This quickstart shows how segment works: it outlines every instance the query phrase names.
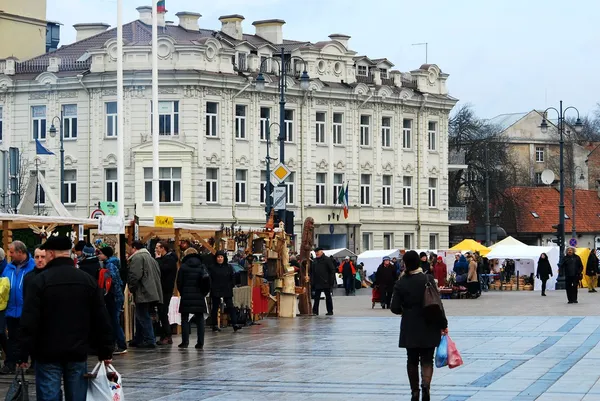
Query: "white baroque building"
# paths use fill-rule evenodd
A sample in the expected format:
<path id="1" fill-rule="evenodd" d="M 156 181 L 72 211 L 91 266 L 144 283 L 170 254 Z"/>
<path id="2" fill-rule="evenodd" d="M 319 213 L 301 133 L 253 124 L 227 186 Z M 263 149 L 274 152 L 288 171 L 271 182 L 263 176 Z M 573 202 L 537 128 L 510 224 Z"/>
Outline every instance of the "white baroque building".
<path id="1" fill-rule="evenodd" d="M 277 62 L 273 62 L 283 47 L 286 57 L 299 56 L 306 61 L 311 80 L 309 91 L 301 91 L 298 78 L 304 64 L 298 61 L 291 63 L 287 84 L 285 164 L 294 172 L 288 180 L 288 209 L 295 211 L 295 233 L 300 233 L 303 220 L 309 216 L 315 219 L 318 245 L 334 248 L 345 247 L 358 252 L 368 249 L 397 248 L 439 249 L 448 246 L 448 115 L 457 100 L 449 96 L 446 84 L 447 76 L 435 65 L 424 65 L 408 74 L 393 70 L 391 61 L 360 56 L 350 49 L 348 35 L 332 34 L 328 40 L 315 43 L 283 39 L 283 20 L 254 21 L 255 34 L 243 33 L 241 15 L 222 16 L 220 32 L 199 27 L 200 13 L 178 12 L 178 24 L 166 21 L 164 14 L 159 15 L 160 180 L 161 214 L 174 216 L 176 221 L 248 226 L 257 226 L 265 222 L 264 196 L 266 143 L 265 138 L 266 120 L 279 121 Z M 116 29 L 107 30 L 107 24 L 77 24 L 77 42 L 28 61 L 9 59 L 0 61 L 0 127 L 2 148 L 19 147 L 32 170 L 36 158 L 50 188 L 57 193 L 60 185 L 59 139 L 48 134 L 51 123 L 62 113 L 65 154 L 64 206 L 75 216 L 89 216 L 100 201 L 124 201 L 126 214 L 145 220 L 153 219 L 151 180 L 152 156 L 151 123 L 151 7 L 138 7 L 139 19 L 124 26 L 124 58 L 125 74 L 124 133 L 116 131 Z M 116 194 L 116 135 L 125 135 L 125 194 Z M 349 190 L 349 217 L 345 220 L 336 195 L 347 182 Z M 261 93 L 253 85 L 262 63 L 268 85 Z M 57 156 L 36 156 L 35 138 Z M 279 156 L 277 141 L 273 141 L 271 157 Z M 276 139 L 278 128 L 273 126 L 272 140 Z"/>

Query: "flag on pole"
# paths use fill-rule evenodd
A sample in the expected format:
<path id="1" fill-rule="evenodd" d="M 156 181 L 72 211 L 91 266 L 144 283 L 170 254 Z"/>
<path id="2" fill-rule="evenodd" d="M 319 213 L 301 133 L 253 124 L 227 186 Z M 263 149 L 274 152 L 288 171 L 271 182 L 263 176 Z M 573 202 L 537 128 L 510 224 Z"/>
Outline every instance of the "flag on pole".
<path id="1" fill-rule="evenodd" d="M 36 147 L 36 154 L 39 155 L 54 155 L 54 153 L 50 151 L 41 144 L 38 139 L 35 139 Z"/>
<path id="2" fill-rule="evenodd" d="M 158 0 L 157 5 L 157 12 L 161 13 L 165 13 L 166 11 L 166 9 L 165 0 Z"/>
<path id="3" fill-rule="evenodd" d="M 344 194 L 343 211 L 344 209 L 344 218 L 347 219 L 349 215 L 349 211 L 348 207 L 349 207 L 348 183 L 347 182 L 346 188 Z"/>

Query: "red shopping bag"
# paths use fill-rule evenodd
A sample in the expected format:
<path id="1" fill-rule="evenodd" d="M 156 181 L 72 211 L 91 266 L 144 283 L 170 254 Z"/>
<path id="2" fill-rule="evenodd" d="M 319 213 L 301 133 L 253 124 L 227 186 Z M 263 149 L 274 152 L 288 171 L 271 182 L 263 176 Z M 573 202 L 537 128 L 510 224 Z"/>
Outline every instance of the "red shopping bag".
<path id="1" fill-rule="evenodd" d="M 448 336 L 446 336 L 447 338 L 448 350 L 447 354 L 448 362 L 448 367 L 451 369 L 458 367 L 462 365 L 463 365 L 463 361 L 459 352 L 457 349 L 455 344 L 452 339 Z"/>

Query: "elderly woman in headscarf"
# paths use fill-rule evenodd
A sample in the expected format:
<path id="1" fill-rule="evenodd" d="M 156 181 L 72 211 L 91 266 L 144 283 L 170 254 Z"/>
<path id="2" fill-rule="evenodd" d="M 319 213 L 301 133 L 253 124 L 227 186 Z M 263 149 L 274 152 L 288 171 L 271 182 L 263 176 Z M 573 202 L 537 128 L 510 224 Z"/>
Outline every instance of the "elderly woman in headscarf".
<path id="1" fill-rule="evenodd" d="M 469 268 L 469 263 L 464 255 L 460 255 L 460 256 L 453 269 L 456 276 L 456 283 L 464 285 L 467 281 L 467 275 Z"/>
<path id="2" fill-rule="evenodd" d="M 445 264 L 442 256 L 438 256 L 437 259 L 437 263 L 435 264 L 434 271 L 434 277 L 437 281 L 439 287 L 443 287 L 446 286 L 447 276 L 447 265 Z"/>

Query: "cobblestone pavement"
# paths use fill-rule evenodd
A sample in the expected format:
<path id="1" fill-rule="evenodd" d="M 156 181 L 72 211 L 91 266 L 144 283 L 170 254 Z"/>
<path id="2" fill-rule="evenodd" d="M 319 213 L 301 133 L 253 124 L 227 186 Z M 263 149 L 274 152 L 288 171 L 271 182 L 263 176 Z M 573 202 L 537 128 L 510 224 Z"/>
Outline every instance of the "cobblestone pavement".
<path id="1" fill-rule="evenodd" d="M 114 365 L 123 374 L 126 401 L 186 400 L 408 400 L 410 390 L 405 374 L 405 352 L 397 347 L 400 319 L 381 309 L 372 310 L 367 290 L 355 297 L 335 296 L 336 315 L 290 319 L 268 319 L 234 334 L 231 329 L 218 333 L 207 332 L 205 350 L 178 349 L 179 338 L 175 339 L 175 344 L 155 351 L 133 350 L 125 355 L 115 357 Z M 525 315 L 534 314 L 527 302 L 535 305 L 541 297 L 536 293 L 490 295 L 477 300 L 445 301 L 447 311 L 470 309 L 472 316 L 450 316 L 450 333 L 462 354 L 465 365 L 456 369 L 435 369 L 431 399 L 438 401 L 484 400 L 488 401 L 513 400 L 600 400 L 600 319 L 591 294 L 582 293 L 575 311 L 594 311 L 586 316 L 487 316 L 489 305 L 508 312 L 521 311 Z M 564 294 L 555 293 L 542 301 L 564 309 Z M 361 316 L 342 316 L 346 310 L 362 308 L 366 300 L 368 304 Z M 0 394 L 4 394 L 11 379 L 3 376 L 0 380 Z"/>

